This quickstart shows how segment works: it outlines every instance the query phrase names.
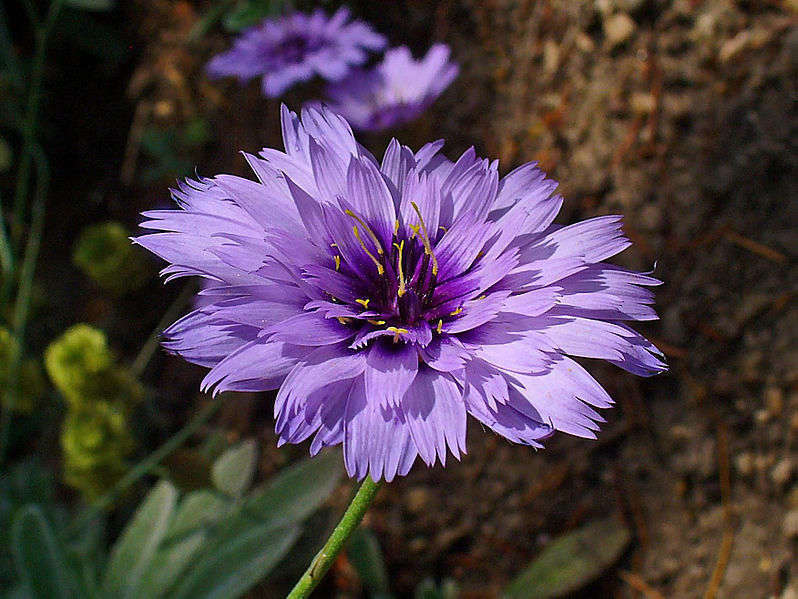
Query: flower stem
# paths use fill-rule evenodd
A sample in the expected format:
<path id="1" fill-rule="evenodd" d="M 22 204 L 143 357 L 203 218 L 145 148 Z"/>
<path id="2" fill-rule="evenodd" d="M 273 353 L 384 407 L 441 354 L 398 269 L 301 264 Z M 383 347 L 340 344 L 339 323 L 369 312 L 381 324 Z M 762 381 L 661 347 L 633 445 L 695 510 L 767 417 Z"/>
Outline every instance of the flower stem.
<path id="1" fill-rule="evenodd" d="M 348 507 L 340 521 L 321 550 L 315 557 L 305 572 L 289 594 L 286 599 L 306 599 L 328 571 L 350 536 L 360 523 L 380 487 L 380 483 L 374 482 L 368 474 Z"/>

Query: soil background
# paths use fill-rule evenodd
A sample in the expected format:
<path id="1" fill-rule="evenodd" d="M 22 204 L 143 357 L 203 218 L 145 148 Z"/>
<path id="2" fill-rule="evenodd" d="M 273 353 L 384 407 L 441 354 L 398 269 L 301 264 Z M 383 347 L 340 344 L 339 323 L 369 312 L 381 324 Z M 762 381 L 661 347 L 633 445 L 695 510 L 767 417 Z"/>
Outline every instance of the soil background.
<path id="1" fill-rule="evenodd" d="M 398 44 L 407 43 L 419 54 L 435 40 L 450 43 L 462 74 L 423 118 L 395 134 L 411 147 L 443 137 L 450 158 L 474 144 L 481 155 L 501 158 L 501 172 L 534 159 L 558 182 L 567 202 L 558 222 L 620 212 L 634 244 L 617 262 L 653 273 L 666 283 L 656 291 L 661 320 L 640 328 L 667 354 L 671 372 L 645 381 L 600 363 L 588 366 L 618 402 L 597 442 L 557 435 L 542 452 L 513 445 L 470 422 L 467 456 L 442 468 L 415 467 L 408 476 L 384 488 L 366 522 L 382 544 L 395 593 L 406 597 L 423 577 L 456 579 L 464 597 L 494 597 L 554 536 L 613 513 L 633 530 L 634 542 L 623 558 L 581 594 L 588 597 L 726 597 L 731 598 L 798 597 L 798 314 L 796 310 L 797 142 L 798 7 L 794 1 L 668 0 L 529 1 L 525 0 L 405 0 L 398 2 L 356 2 L 351 8 Z M 38 326 L 38 338 L 50 338 L 77 319 L 103 323 L 121 354 L 130 356 L 180 290 L 174 283 L 163 290 L 157 282 L 123 300 L 110 301 L 88 283 L 76 285 L 68 254 L 80 225 L 113 217 L 135 227 L 138 211 L 168 204 L 168 176 L 145 181 L 140 175 L 151 159 L 141 151 L 142 131 L 154 127 L 171 133 L 200 116 L 209 123 L 212 141 L 186 152 L 200 174 L 247 172 L 239 151 L 279 145 L 278 103 L 260 97 L 258 86 L 208 81 L 203 64 L 231 41 L 218 27 L 192 42 L 188 36 L 211 3 L 140 1 L 119 5 L 110 19 L 130 40 L 121 68 L 105 74 L 95 62 L 65 53 L 56 58 L 62 76 L 46 103 L 58 132 L 53 156 L 59 157 L 41 276 L 62 310 Z M 256 434 L 262 439 L 261 475 L 266 476 L 306 448 L 276 450 L 269 396 L 235 396 L 225 408 L 221 421 L 232 437 Z M 146 372 L 147 383 L 159 389 L 164 427 L 183 420 L 193 401 L 202 371 L 160 353 Z M 351 566 L 343 558 L 318 596 L 361 597 Z M 363 143 L 380 156 L 389 138 L 369 135 Z M 300 89 L 283 99 L 295 110 L 312 90 Z M 345 484 L 332 500 L 333 508 L 345 504 L 350 488 Z M 261 588 L 252 597 L 273 595 Z"/>

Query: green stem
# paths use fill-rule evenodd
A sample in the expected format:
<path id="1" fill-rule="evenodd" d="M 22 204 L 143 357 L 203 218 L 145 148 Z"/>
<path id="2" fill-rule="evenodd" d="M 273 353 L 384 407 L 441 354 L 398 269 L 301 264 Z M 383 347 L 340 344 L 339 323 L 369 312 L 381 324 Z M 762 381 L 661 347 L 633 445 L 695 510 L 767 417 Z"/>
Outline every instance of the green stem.
<path id="1" fill-rule="evenodd" d="M 131 365 L 130 369 L 135 377 L 140 377 L 143 373 L 152 358 L 158 346 L 159 337 L 163 329 L 175 320 L 191 297 L 195 290 L 195 284 L 192 282 L 187 284 L 166 311 L 144 344 Z"/>
<path id="2" fill-rule="evenodd" d="M 2 267 L 4 281 L 7 280 L 13 280 L 14 266 L 14 261 L 13 254 L 6 227 L 3 211 L 3 207 L 2 198 L 0 198 L 0 264 Z M 0 302 L 0 306 L 4 306 L 5 302 Z"/>
<path id="3" fill-rule="evenodd" d="M 16 183 L 13 215 L 11 225 L 12 238 L 18 241 L 22 235 L 22 225 L 24 217 L 25 199 L 27 197 L 33 149 L 36 131 L 45 59 L 48 39 L 59 14 L 63 0 L 53 0 L 50 6 L 44 23 L 36 32 L 36 47 L 31 69 L 30 85 L 25 120 L 23 127 L 23 143 Z"/>
<path id="4" fill-rule="evenodd" d="M 361 521 L 376 495 L 380 487 L 380 483 L 375 482 L 367 475 L 364 481 L 326 543 L 315 557 L 305 572 L 289 594 L 286 599 L 303 599 L 308 597 L 313 590 L 319 583 L 331 566 L 349 538 Z"/>
<path id="5" fill-rule="evenodd" d="M 110 491 L 88 507 L 67 529 L 67 535 L 74 533 L 92 521 L 108 508 L 133 485 L 149 473 L 164 459 L 186 442 L 205 423 L 215 414 L 222 404 L 222 397 L 216 397 L 203 407 L 187 424 L 156 450 L 140 461 L 119 480 Z"/>
<path id="6" fill-rule="evenodd" d="M 31 154 L 37 166 L 37 187 L 32 212 L 31 228 L 28 237 L 24 255 L 19 274 L 19 284 L 12 321 L 12 326 L 16 342 L 16 349 L 10 358 L 7 367 L 6 401 L 0 416 L 0 466 L 5 460 L 12 417 L 19 391 L 19 368 L 22 358 L 35 270 L 40 248 L 50 176 L 48 162 L 40 146 L 34 143 L 31 148 Z"/>

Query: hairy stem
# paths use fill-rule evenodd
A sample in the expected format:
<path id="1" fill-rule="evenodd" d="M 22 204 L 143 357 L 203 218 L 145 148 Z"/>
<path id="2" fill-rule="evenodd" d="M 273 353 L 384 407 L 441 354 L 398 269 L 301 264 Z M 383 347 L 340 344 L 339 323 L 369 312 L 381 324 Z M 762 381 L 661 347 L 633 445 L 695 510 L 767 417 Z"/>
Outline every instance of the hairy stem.
<path id="1" fill-rule="evenodd" d="M 313 590 L 319 583 L 331 566 L 351 535 L 360 523 L 380 487 L 380 483 L 374 482 L 368 474 L 344 514 L 327 541 L 287 597 L 287 599 L 303 599 L 308 597 Z"/>

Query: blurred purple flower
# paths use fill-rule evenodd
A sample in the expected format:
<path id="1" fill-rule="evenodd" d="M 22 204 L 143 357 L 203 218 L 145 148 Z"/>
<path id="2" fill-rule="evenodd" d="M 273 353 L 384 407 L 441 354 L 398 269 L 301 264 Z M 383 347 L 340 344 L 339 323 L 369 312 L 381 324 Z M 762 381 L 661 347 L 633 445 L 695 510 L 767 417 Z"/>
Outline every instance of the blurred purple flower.
<path id="1" fill-rule="evenodd" d="M 380 163 L 356 141 L 346 120 L 328 110 L 305 109 L 300 119 L 283 106 L 282 123 L 286 153 L 266 147 L 259 156 L 245 155 L 259 181 L 228 175 L 182 183 L 172 194 L 181 209 L 147 212 L 142 227 L 158 231 L 135 240 L 171 264 L 162 271 L 171 278 L 197 274 L 219 284 L 201 291 L 214 301 L 188 314 L 165 331 L 167 349 L 209 369 L 203 389 L 249 391 L 279 389 L 274 408 L 280 443 L 299 443 L 313 436 L 310 453 L 341 442 L 349 475 L 389 480 L 407 473 L 418 455 L 429 466 L 465 452 L 467 414 L 512 441 L 536 447 L 556 430 L 593 439 L 603 419 L 595 409 L 612 405 L 609 395 L 571 356 L 603 359 L 644 377 L 666 370 L 659 351 L 623 321 L 656 319 L 650 290 L 659 280 L 603 262 L 629 246 L 618 216 L 602 216 L 566 226 L 552 224 L 564 200 L 553 192 L 557 184 L 530 162 L 499 178 L 496 162 L 477 157 L 472 147 L 453 163 L 439 154 L 443 141 L 429 143 L 415 153 L 393 139 Z"/>
<path id="2" fill-rule="evenodd" d="M 457 64 L 451 61 L 449 47 L 444 44 L 433 45 L 423 59 L 415 60 L 407 47 L 403 46 L 386 51 L 383 61 L 372 70 L 355 71 L 341 82 L 328 86 L 329 106 L 343 116 L 357 129 L 369 131 L 378 131 L 406 123 L 416 118 L 435 101 L 457 76 L 459 69 Z"/>
<path id="3" fill-rule="evenodd" d="M 322 10 L 316 10 L 310 15 L 298 12 L 276 19 L 269 19 L 260 24 L 245 31 L 235 42 L 230 50 L 215 57 L 207 64 L 207 71 L 211 77 L 235 76 L 244 82 L 262 75 L 262 90 L 267 97 L 278 97 L 295 83 L 307 81 L 317 74 L 330 81 L 338 81 L 349 74 L 351 67 L 363 64 L 368 56 L 367 51 L 378 51 L 384 48 L 387 40 L 362 21 L 349 21 L 350 14 L 346 8 L 341 8 L 329 19 Z"/>

